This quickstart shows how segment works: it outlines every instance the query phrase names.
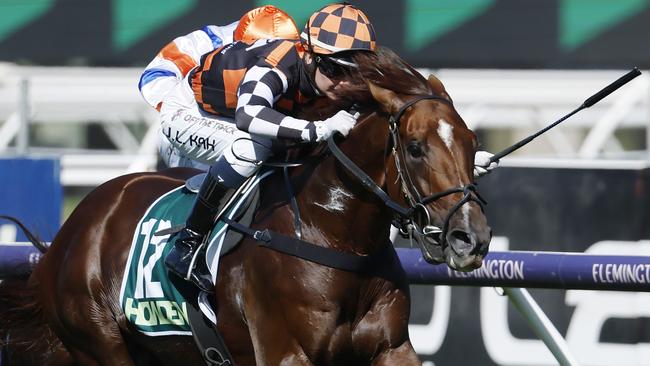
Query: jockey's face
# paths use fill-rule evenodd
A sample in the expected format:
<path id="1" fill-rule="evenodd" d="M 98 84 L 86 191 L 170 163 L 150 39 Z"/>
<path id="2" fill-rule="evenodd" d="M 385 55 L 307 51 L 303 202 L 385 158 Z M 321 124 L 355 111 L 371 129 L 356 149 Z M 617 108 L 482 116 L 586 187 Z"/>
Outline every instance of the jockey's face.
<path id="1" fill-rule="evenodd" d="M 315 68 L 314 78 L 314 82 L 317 88 L 326 96 L 330 99 L 334 100 L 338 99 L 337 92 L 336 91 L 351 83 L 345 78 L 345 73 L 335 68 L 339 65 L 333 64 L 321 65 L 317 64 Z M 308 53 L 306 56 L 307 62 L 316 62 Z M 334 63 L 330 61 L 321 61 L 321 63 L 327 62 Z"/>

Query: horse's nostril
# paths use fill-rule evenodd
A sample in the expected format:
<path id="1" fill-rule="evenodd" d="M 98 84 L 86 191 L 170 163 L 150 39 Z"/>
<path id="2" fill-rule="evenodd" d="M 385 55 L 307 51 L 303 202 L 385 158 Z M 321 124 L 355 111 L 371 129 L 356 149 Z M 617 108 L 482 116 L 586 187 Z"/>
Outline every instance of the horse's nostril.
<path id="1" fill-rule="evenodd" d="M 453 231 L 451 234 L 452 237 L 458 240 L 462 241 L 466 243 L 471 243 L 471 240 L 469 236 L 466 232 L 460 231 Z"/>
<path id="2" fill-rule="evenodd" d="M 461 230 L 454 230 L 448 234 L 448 239 L 449 245 L 454 252 L 459 256 L 463 257 L 469 255 L 474 250 L 474 246 L 472 242 L 471 238 L 469 234 Z"/>

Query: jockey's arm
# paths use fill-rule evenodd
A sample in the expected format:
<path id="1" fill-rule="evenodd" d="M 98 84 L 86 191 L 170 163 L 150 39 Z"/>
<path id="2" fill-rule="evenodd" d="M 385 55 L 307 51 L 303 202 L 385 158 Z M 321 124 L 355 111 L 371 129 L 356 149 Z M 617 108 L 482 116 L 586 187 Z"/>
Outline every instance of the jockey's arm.
<path id="1" fill-rule="evenodd" d="M 209 25 L 183 36 L 178 37 L 164 47 L 148 65 L 141 76 L 138 87 L 145 101 L 154 108 L 158 108 L 166 94 L 179 82 L 186 76 L 189 71 L 200 63 L 201 56 L 233 41 L 233 32 L 239 22 L 235 22 L 225 26 L 219 26 Z"/>
<path id="2" fill-rule="evenodd" d="M 235 116 L 237 128 L 250 133 L 277 139 L 288 139 L 296 141 L 309 142 L 321 141 L 325 139 L 335 131 L 346 135 L 356 122 L 356 116 L 342 111 L 323 121 L 309 121 L 288 116 L 272 108 L 279 99 L 287 91 L 289 82 L 285 74 L 280 69 L 258 66 L 254 66 L 246 73 L 238 90 L 238 99 Z"/>

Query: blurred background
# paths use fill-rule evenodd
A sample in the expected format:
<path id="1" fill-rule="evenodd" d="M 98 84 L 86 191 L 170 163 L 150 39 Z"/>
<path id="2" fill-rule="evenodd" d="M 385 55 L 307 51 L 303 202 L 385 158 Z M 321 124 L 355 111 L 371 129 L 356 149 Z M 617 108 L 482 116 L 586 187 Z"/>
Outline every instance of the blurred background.
<path id="1" fill-rule="evenodd" d="M 373 22 L 380 44 L 391 48 L 426 75 L 432 73 L 442 80 L 465 122 L 479 134 L 483 149 L 496 152 L 547 125 L 580 105 L 585 99 L 636 66 L 645 73 L 598 104 L 578 114 L 501 162 L 500 169 L 480 181 L 482 193 L 490 202 L 487 213 L 495 234 L 495 244 L 503 249 L 586 251 L 603 245 L 615 252 L 621 248 L 640 254 L 650 254 L 650 78 L 650 0 L 367 0 L 351 2 L 365 11 Z M 0 213 L 16 215 L 49 241 L 82 197 L 99 184 L 123 173 L 157 169 L 157 113 L 143 101 L 136 86 L 144 66 L 172 39 L 209 24 L 226 25 L 254 7 L 271 3 L 290 13 L 301 28 L 310 14 L 329 1 L 103 0 L 0 0 Z M 489 289 L 438 287 L 434 290 L 415 288 L 412 335 L 417 349 L 428 364 L 533 365 L 555 364 L 552 358 L 511 306 L 493 299 Z M 585 365 L 650 365 L 650 301 L 645 294 L 592 292 L 537 290 L 535 296 Z M 0 223 L 0 242 L 25 240 L 14 226 Z M 505 324 L 494 325 L 493 311 L 504 312 Z M 588 308 L 594 300 L 601 305 L 599 310 Z"/>

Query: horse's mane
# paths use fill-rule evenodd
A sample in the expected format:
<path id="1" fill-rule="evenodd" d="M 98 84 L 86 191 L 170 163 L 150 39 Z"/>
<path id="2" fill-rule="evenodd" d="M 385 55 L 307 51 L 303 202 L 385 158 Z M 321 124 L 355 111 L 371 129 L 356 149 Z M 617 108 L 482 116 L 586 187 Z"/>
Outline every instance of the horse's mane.
<path id="1" fill-rule="evenodd" d="M 425 78 L 409 64 L 390 49 L 385 47 L 378 47 L 375 53 L 363 52 L 359 52 L 353 56 L 354 61 L 359 65 L 358 71 L 351 74 L 354 85 L 361 83 L 366 90 L 368 81 L 382 88 L 391 90 L 398 94 L 408 95 L 427 94 L 431 93 L 431 87 L 426 78 Z"/>
<path id="2" fill-rule="evenodd" d="M 360 106 L 362 110 L 371 111 L 376 109 L 376 103 L 371 94 L 367 83 L 370 82 L 382 88 L 390 90 L 398 94 L 407 95 L 432 94 L 431 85 L 421 74 L 389 48 L 379 46 L 375 52 L 358 52 L 352 55 L 353 60 L 359 67 L 352 70 L 346 77 L 350 82 L 336 91 L 338 99 L 333 101 L 322 98 L 318 99 L 304 107 L 301 114 L 305 118 L 315 120 L 330 116 L 343 109 L 348 110 L 353 105 Z"/>

